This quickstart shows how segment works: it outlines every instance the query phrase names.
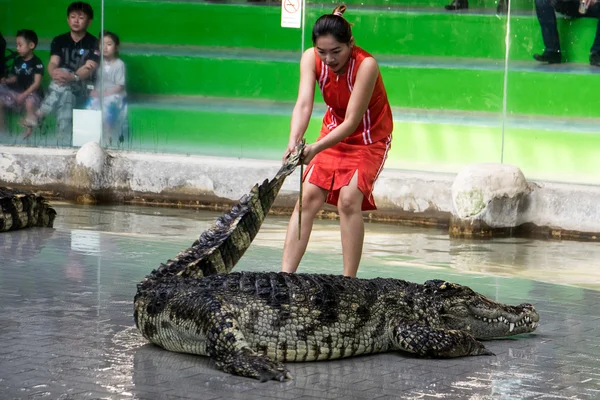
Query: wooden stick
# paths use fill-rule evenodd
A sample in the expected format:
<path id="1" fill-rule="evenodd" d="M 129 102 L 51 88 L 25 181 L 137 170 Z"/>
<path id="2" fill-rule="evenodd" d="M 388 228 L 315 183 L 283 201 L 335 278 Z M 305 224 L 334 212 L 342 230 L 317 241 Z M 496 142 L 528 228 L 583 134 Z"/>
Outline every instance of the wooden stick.
<path id="1" fill-rule="evenodd" d="M 301 226 L 302 206 L 303 184 L 303 179 L 302 181 L 303 175 L 304 165 L 303 163 L 302 154 L 301 154 L 299 159 L 300 163 L 300 180 L 299 197 L 299 201 L 298 224 L 298 240 L 302 239 L 301 238 Z M 305 138 L 303 138 L 302 141 L 303 146 L 302 146 L 300 151 L 302 151 L 303 153 L 305 142 L 306 144 Z"/>

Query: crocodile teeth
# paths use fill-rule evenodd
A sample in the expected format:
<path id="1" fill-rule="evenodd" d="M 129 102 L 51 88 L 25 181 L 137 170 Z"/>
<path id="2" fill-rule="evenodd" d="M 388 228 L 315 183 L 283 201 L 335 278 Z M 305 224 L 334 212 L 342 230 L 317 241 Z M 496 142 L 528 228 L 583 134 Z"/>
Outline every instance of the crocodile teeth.
<path id="1" fill-rule="evenodd" d="M 515 324 L 511 322 L 509 326 L 509 332 L 512 332 L 514 330 Z"/>

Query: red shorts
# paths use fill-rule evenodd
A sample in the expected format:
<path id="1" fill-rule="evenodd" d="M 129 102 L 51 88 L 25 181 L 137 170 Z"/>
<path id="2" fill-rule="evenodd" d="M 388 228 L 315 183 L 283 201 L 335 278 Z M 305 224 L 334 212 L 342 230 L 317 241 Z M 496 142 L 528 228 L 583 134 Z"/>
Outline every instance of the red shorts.
<path id="1" fill-rule="evenodd" d="M 303 181 L 312 169 L 309 182 L 329 192 L 327 196 L 326 202 L 335 206 L 337 205 L 341 188 L 349 184 L 354 174 L 358 170 L 358 188 L 364 195 L 361 211 L 375 210 L 376 206 L 372 195 L 374 184 L 383 168 L 388 152 L 391 147 L 391 134 L 387 137 L 370 145 L 358 144 L 350 144 L 341 142 L 317 154 L 309 164 L 304 173 Z"/>

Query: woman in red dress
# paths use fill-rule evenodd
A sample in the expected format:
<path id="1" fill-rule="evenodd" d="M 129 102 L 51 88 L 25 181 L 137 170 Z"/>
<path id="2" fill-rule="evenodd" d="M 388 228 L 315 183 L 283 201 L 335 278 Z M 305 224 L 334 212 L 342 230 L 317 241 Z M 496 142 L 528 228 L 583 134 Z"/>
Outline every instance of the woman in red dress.
<path id="1" fill-rule="evenodd" d="M 315 143 L 306 145 L 302 159 L 308 166 L 303 177 L 303 203 L 300 240 L 298 237 L 298 203 L 288 225 L 283 254 L 282 271 L 291 273 L 296 271 L 307 246 L 315 216 L 325 202 L 337 206 L 339 212 L 343 257 L 344 275 L 355 277 L 360 263 L 364 239 L 363 211 L 376 209 L 372 193 L 374 184 L 382 169 L 391 145 L 393 125 L 391 110 L 378 66 L 374 58 L 367 52 L 355 45 L 350 24 L 342 17 L 346 7 L 342 5 L 337 7 L 332 14 L 323 15 L 315 23 L 312 33 L 314 47 L 305 51 L 301 59 L 299 93 L 292 115 L 290 137 L 284 160 L 302 139 L 307 128 L 313 110 L 315 86 L 319 87 L 327 107 L 319 137 Z"/>

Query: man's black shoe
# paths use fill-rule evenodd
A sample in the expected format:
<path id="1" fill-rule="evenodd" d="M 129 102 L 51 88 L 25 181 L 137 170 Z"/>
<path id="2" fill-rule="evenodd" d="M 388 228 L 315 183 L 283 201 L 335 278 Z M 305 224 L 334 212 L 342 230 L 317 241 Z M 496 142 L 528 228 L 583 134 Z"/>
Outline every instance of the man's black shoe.
<path id="1" fill-rule="evenodd" d="M 590 65 L 600 67 L 600 53 L 597 53 L 595 52 L 590 54 Z"/>
<path id="2" fill-rule="evenodd" d="M 445 6 L 446 11 L 447 10 L 451 10 L 468 9 L 468 0 L 453 0 L 451 4 Z"/>
<path id="3" fill-rule="evenodd" d="M 542 54 L 534 54 L 534 59 L 540 62 L 545 62 L 551 64 L 558 64 L 562 62 L 562 57 L 560 52 L 550 52 L 546 51 Z"/>

